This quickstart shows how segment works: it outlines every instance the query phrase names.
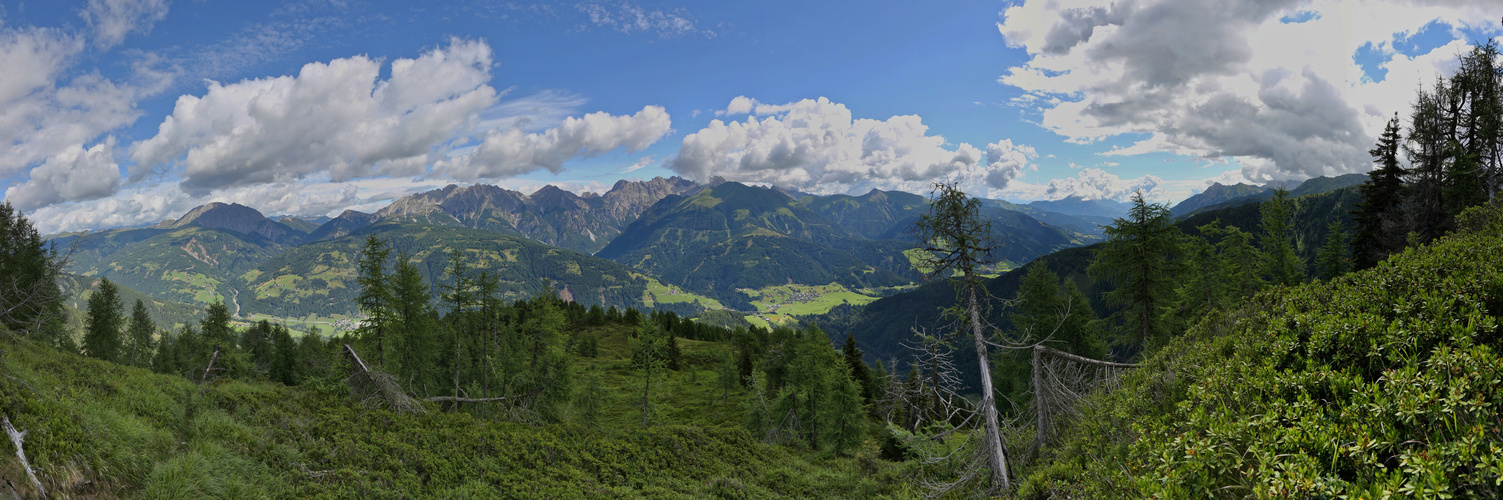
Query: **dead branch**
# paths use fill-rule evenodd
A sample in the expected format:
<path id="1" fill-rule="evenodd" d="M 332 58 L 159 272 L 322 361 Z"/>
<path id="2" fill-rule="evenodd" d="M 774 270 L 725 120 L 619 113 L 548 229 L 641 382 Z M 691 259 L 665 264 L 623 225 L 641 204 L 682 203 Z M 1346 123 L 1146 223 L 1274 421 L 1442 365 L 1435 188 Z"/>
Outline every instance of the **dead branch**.
<path id="1" fill-rule="evenodd" d="M 36 476 L 25 455 L 23 449 L 23 441 L 28 431 L 19 431 L 13 427 L 7 415 L 0 415 L 0 423 L 3 423 L 3 427 L 13 444 L 16 450 L 16 454 L 33 485 L 42 497 L 46 497 L 46 490 Z"/>
<path id="2" fill-rule="evenodd" d="M 216 345 L 216 348 L 211 357 L 201 379 L 201 383 L 206 381 L 208 376 L 213 369 L 213 365 L 217 358 L 220 353 L 219 349 Z"/>
<path id="3" fill-rule="evenodd" d="M 434 402 L 474 403 L 480 403 L 504 401 L 512 398 L 510 396 L 483 398 L 454 397 L 450 396 L 435 396 L 426 398 L 423 401 Z"/>
<path id="4" fill-rule="evenodd" d="M 388 374 L 369 368 L 348 343 L 344 345 L 345 354 L 355 363 L 356 372 L 347 379 L 347 383 L 353 392 L 365 396 L 362 400 L 369 404 L 381 401 L 399 411 L 411 413 L 425 413 L 423 407 L 413 398 L 407 395 L 406 391 Z"/>

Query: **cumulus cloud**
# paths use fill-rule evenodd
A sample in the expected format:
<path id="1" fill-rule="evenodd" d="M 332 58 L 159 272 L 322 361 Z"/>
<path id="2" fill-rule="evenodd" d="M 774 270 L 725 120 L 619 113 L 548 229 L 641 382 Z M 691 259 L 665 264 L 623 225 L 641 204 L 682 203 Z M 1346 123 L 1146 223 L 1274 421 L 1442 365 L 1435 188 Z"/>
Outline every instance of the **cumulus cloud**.
<path id="1" fill-rule="evenodd" d="M 1044 184 L 1030 184 L 1019 182 L 1012 183 L 1002 195 L 1010 198 L 1031 200 L 1040 199 L 1055 200 L 1074 196 L 1089 200 L 1099 199 L 1121 201 L 1128 201 L 1135 193 L 1142 192 L 1147 200 L 1166 201 L 1170 194 L 1165 188 L 1168 183 L 1154 175 L 1126 179 L 1097 168 L 1084 168 L 1074 177 L 1052 179 Z"/>
<path id="2" fill-rule="evenodd" d="M 1023 170 L 1038 155 L 1032 147 L 1024 145 L 1015 145 L 1008 139 L 987 145 L 986 151 L 987 161 L 987 167 L 984 179 L 987 185 L 995 189 L 1005 189 L 1010 181 L 1020 176 Z"/>
<path id="3" fill-rule="evenodd" d="M 174 166 L 181 169 L 183 190 L 200 195 L 216 189 L 296 180 L 317 172 L 328 172 L 334 181 L 377 175 L 421 175 L 431 152 L 474 124 L 478 111 L 494 103 L 498 93 L 487 84 L 492 60 L 490 47 L 481 42 L 457 40 L 414 59 L 397 59 L 390 64 L 390 78 L 379 81 L 381 62 L 360 56 L 304 65 L 298 75 L 248 80 L 226 85 L 211 81 L 205 96 L 180 96 L 171 115 L 160 124 L 156 135 L 132 146 L 132 179 L 140 179 L 155 169 Z"/>
<path id="4" fill-rule="evenodd" d="M 1037 109 L 1041 125 L 1079 144 L 1127 133 L 1147 134 L 1149 138 L 1110 154 L 1131 155 L 1154 152 L 1242 161 L 1247 179 L 1296 179 L 1369 170 L 1367 150 L 1389 115 L 1408 106 L 1418 85 L 1434 78 L 1465 47 L 1462 39 L 1413 58 L 1388 52 L 1389 78 L 1379 83 L 1366 78 L 1351 56 L 1367 43 L 1382 48 L 1432 22 L 1498 33 L 1493 21 L 1503 16 L 1503 4 L 1490 1 L 1403 2 L 1324 0 L 1240 0 L 1205 2 L 1198 0 L 1029 0 L 1005 10 L 998 28 L 1009 46 L 1026 49 L 1030 59 L 999 77 L 1000 82 L 1026 91 L 1015 103 Z"/>
<path id="5" fill-rule="evenodd" d="M 149 32 L 154 23 L 165 18 L 168 10 L 167 0 L 89 0 L 87 7 L 79 13 L 94 30 L 95 44 L 103 48 L 113 47 L 123 42 L 126 36 L 132 32 Z"/>
<path id="6" fill-rule="evenodd" d="M 31 171 L 26 182 L 6 189 L 4 199 L 21 211 L 65 201 L 78 201 L 96 199 L 114 194 L 119 189 L 121 177 L 113 154 L 117 140 L 113 136 L 85 150 L 81 145 L 74 145 L 62 151 Z"/>
<path id="7" fill-rule="evenodd" d="M 589 23 L 594 26 L 620 32 L 624 34 L 645 33 L 654 34 L 660 38 L 670 38 L 690 35 L 717 36 L 715 31 L 700 27 L 689 13 L 682 9 L 670 11 L 656 10 L 648 10 L 628 2 L 614 3 L 598 2 L 577 3 L 576 8 L 587 17 Z"/>
<path id="8" fill-rule="evenodd" d="M 59 30 L 43 28 L 0 28 L 0 66 L 5 74 L 0 79 L 0 145 L 0 178 L 13 176 L 67 150 L 95 140 L 105 133 L 134 121 L 141 114 L 135 107 L 135 101 L 148 90 L 108 80 L 95 73 L 84 73 L 68 79 L 62 78 L 84 47 L 82 40 Z"/>
<path id="9" fill-rule="evenodd" d="M 659 106 L 647 106 L 633 115 L 611 115 L 602 111 L 565 119 L 558 127 L 530 134 L 520 128 L 494 129 L 487 132 L 478 146 L 468 153 L 434 163 L 434 175 L 466 180 L 504 178 L 544 169 L 556 174 L 562 172 L 565 161 L 578 157 L 592 157 L 620 148 L 630 152 L 640 151 L 658 140 L 671 130 L 671 120 L 665 109 Z"/>
<path id="10" fill-rule="evenodd" d="M 862 192 L 871 188 L 921 190 L 934 180 L 948 179 L 979 187 L 1001 188 L 1018 175 L 1035 153 L 1032 148 L 1003 141 L 988 145 L 984 164 L 982 150 L 965 143 L 950 147 L 942 136 L 931 135 L 919 116 L 895 116 L 885 120 L 855 119 L 845 106 L 819 97 L 781 105 L 769 105 L 739 96 L 721 114 L 753 114 L 744 121 L 713 120 L 704 128 L 684 138 L 679 153 L 665 164 L 668 169 L 700 182 L 716 176 L 735 181 L 776 185 L 812 193 Z"/>

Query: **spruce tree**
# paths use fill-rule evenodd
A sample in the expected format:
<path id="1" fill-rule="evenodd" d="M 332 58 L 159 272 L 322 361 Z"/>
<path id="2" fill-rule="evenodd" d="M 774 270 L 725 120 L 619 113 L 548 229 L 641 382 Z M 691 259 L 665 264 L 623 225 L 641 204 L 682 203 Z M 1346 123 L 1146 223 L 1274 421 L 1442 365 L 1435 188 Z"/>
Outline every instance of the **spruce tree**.
<path id="1" fill-rule="evenodd" d="M 1092 277 L 1112 283 L 1116 288 L 1104 294 L 1108 302 L 1122 308 L 1118 315 L 1123 318 L 1127 333 L 1141 344 L 1162 339 L 1170 331 L 1166 313 L 1173 303 L 1176 278 L 1181 262 L 1180 231 L 1173 225 L 1171 212 L 1165 205 L 1148 203 L 1139 192 L 1134 197 L 1128 214 L 1105 228 L 1106 240 L 1087 270 Z"/>
<path id="2" fill-rule="evenodd" d="M 273 353 L 268 375 L 273 380 L 290 386 L 300 384 L 302 376 L 300 370 L 301 364 L 299 359 L 300 349 L 284 325 L 276 325 L 271 332 L 271 345 Z"/>
<path id="3" fill-rule="evenodd" d="M 1287 190 L 1280 188 L 1275 190 L 1273 198 L 1264 202 L 1260 208 L 1261 214 L 1261 249 L 1265 257 L 1263 271 L 1273 285 L 1293 286 L 1304 282 L 1306 277 L 1305 264 L 1296 253 L 1293 232 L 1292 209 Z"/>
<path id="4" fill-rule="evenodd" d="M 868 367 L 863 360 L 863 352 L 859 347 L 853 333 L 848 333 L 842 352 L 843 357 L 852 378 L 860 385 L 862 400 L 868 404 L 872 403 L 875 396 L 872 389 L 873 381 Z"/>
<path id="5" fill-rule="evenodd" d="M 205 345 L 203 355 L 206 359 L 216 349 L 227 350 L 237 346 L 236 334 L 231 324 L 232 318 L 224 302 L 221 300 L 207 306 L 205 316 L 200 322 L 201 328 L 199 333 Z"/>
<path id="6" fill-rule="evenodd" d="M 108 361 L 119 361 L 122 347 L 121 331 L 124 321 L 122 317 L 123 307 L 119 298 L 117 287 L 106 278 L 101 279 L 97 288 L 88 300 L 88 310 L 83 345 L 85 354 L 91 357 Z"/>
<path id="7" fill-rule="evenodd" d="M 153 336 L 156 330 L 156 326 L 152 321 L 148 311 L 142 300 L 137 299 L 134 305 L 131 319 L 127 331 L 126 339 L 128 343 L 126 360 L 130 365 L 139 367 L 148 366 L 152 359 L 153 347 Z"/>
<path id="8" fill-rule="evenodd" d="M 1323 280 L 1329 280 L 1344 274 L 1349 268 L 1349 252 L 1346 233 L 1344 227 L 1339 220 L 1328 223 L 1326 242 L 1319 251 L 1316 264 L 1318 277 Z"/>
<path id="9" fill-rule="evenodd" d="M 28 333 L 51 344 L 70 347 L 73 341 L 64 328 L 63 297 L 56 283 L 56 278 L 61 262 L 56 254 L 31 223 L 8 202 L 0 202 L 0 328 L 15 333 Z"/>
<path id="10" fill-rule="evenodd" d="M 1396 114 L 1389 122 L 1374 148 L 1369 152 L 1378 167 L 1368 173 L 1369 179 L 1360 187 L 1362 199 L 1351 213 L 1357 228 L 1352 243 L 1353 268 L 1361 270 L 1371 267 L 1402 247 L 1405 234 L 1393 234 L 1390 227 L 1399 216 L 1398 211 L 1404 195 L 1404 169 L 1400 166 L 1398 155 L 1402 140 L 1400 119 Z"/>

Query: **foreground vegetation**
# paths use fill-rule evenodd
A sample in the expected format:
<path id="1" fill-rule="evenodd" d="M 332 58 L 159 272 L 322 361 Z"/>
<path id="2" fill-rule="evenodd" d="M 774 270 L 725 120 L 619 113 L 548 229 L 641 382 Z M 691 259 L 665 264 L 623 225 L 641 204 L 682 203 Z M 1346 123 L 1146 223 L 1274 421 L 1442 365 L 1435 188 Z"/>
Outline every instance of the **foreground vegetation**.
<path id="1" fill-rule="evenodd" d="M 351 396 L 341 374 L 349 367 L 332 355 L 330 375 L 309 379 L 296 388 L 273 382 L 219 378 L 206 383 L 90 359 L 26 341 L 3 340 L 0 408 L 19 429 L 28 431 L 24 449 L 49 491 L 62 496 L 125 496 L 151 498 L 338 497 L 348 498 L 443 497 L 571 498 L 576 497 L 669 498 L 864 498 L 907 495 L 895 464 L 873 459 L 875 444 L 851 457 L 763 443 L 739 424 L 738 385 L 725 397 L 710 371 L 712 343 L 683 342 L 690 369 L 665 375 L 657 400 L 661 424 L 643 428 L 630 395 L 641 377 L 632 375 L 626 330 L 605 328 L 598 358 L 576 358 L 578 372 L 599 381 L 602 393 L 616 395 L 600 407 L 600 426 L 584 425 L 579 407 L 571 405 L 563 422 L 534 425 L 483 419 L 467 411 L 445 412 L 435 403 L 423 403 L 424 413 L 404 413 L 385 407 L 369 407 Z M 15 460 L 6 460 L 0 471 L 24 495 L 26 480 Z"/>
<path id="2" fill-rule="evenodd" d="M 1088 401 L 1057 443 L 1043 448 L 1022 486 L 1020 496 L 1038 498 L 1222 497 L 1381 498 L 1399 495 L 1431 497 L 1496 497 L 1503 482 L 1503 385 L 1503 328 L 1503 269 L 1479 255 L 1503 255 L 1503 210 L 1496 206 L 1458 216 L 1459 232 L 1423 249 L 1410 249 L 1369 270 L 1296 288 L 1277 288 L 1227 312 L 1209 315 L 1178 341 L 1151 356 L 1115 390 Z"/>

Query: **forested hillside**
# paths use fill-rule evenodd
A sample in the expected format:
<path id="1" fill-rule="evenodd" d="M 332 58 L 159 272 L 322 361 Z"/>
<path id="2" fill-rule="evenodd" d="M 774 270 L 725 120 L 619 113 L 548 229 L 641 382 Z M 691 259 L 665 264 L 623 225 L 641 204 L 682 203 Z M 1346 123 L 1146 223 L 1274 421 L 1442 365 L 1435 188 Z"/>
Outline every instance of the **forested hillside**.
<path id="1" fill-rule="evenodd" d="M 1503 255 L 1503 212 L 1496 206 L 1459 218 L 1459 232 L 1424 248 L 1410 249 L 1373 268 L 1330 281 L 1272 290 L 1229 310 L 1208 316 L 1122 379 L 1115 389 L 1087 401 L 1026 471 L 1022 497 L 1214 497 L 1243 494 L 1311 498 L 1411 496 L 1473 498 L 1494 496 L 1503 477 L 1503 444 L 1497 430 L 1503 398 L 1498 382 L 1503 373 L 1498 352 L 1503 346 L 1503 270 L 1481 255 Z"/>
<path id="2" fill-rule="evenodd" d="M 386 241 L 397 254 L 404 254 L 415 264 L 436 294 L 440 285 L 453 282 L 443 272 L 451 255 L 463 255 L 472 267 L 489 271 L 497 278 L 497 292 L 509 300 L 530 296 L 545 282 L 559 291 L 567 287 L 575 300 L 584 304 L 624 307 L 639 307 L 646 284 L 623 265 L 568 250 L 551 247 L 519 237 L 454 226 L 434 226 L 399 224 L 380 224 L 354 235 L 297 247 L 270 259 L 237 277 L 246 289 L 240 305 L 247 311 L 294 317 L 316 314 L 327 316 L 336 314 L 354 315 L 358 309 L 355 298 L 358 293 L 356 262 L 367 237 L 373 236 Z"/>

